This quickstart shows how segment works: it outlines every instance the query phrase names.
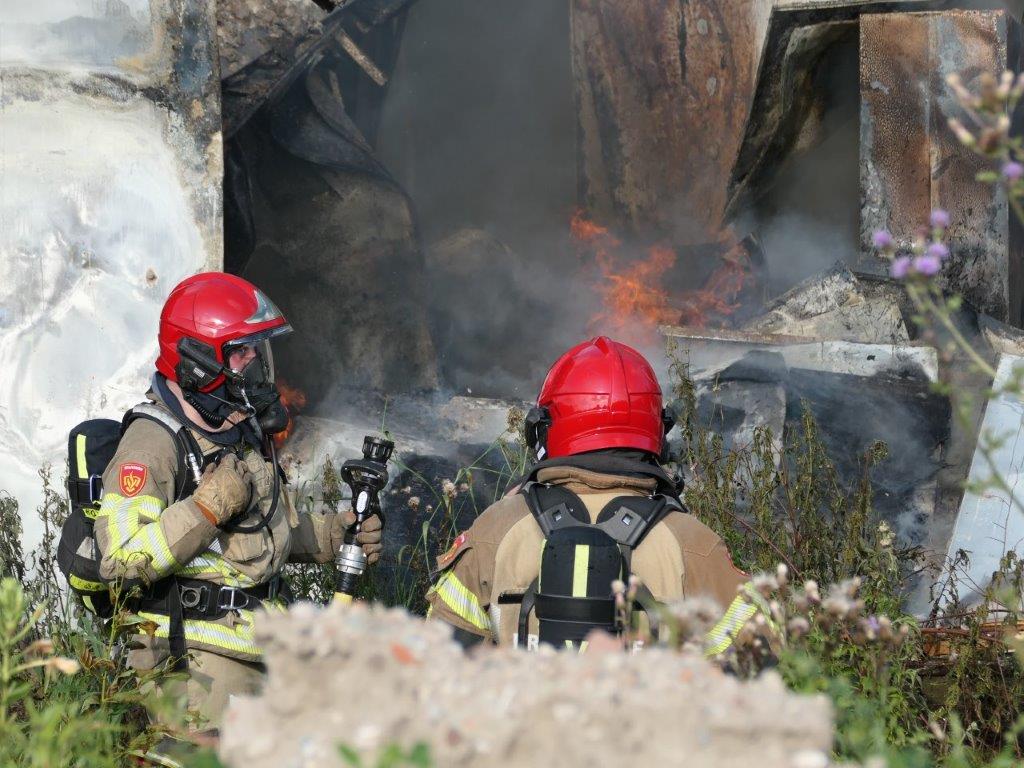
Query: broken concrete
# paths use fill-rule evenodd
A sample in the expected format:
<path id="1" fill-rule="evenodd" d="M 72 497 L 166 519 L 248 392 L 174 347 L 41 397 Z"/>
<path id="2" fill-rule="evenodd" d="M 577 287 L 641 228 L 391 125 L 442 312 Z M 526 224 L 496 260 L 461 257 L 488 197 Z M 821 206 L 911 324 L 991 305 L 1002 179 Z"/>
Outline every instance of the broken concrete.
<path id="1" fill-rule="evenodd" d="M 906 343 L 909 337 L 899 304 L 892 298 L 881 295 L 870 295 L 862 288 L 856 276 L 845 267 L 837 266 L 823 276 L 811 278 L 792 289 L 771 304 L 766 314 L 745 324 L 743 330 L 761 334 L 779 334 L 865 343 Z"/>
<path id="2" fill-rule="evenodd" d="M 705 427 L 722 437 L 726 450 L 749 446 L 754 427 L 769 425 L 779 454 L 783 438 L 799 428 L 804 409 L 809 409 L 820 427 L 820 435 L 844 483 L 851 488 L 862 476 L 861 457 L 877 439 L 888 443 L 891 456 L 872 472 L 876 510 L 896 530 L 904 544 L 924 544 L 936 513 L 937 476 L 942 467 L 943 447 L 949 439 L 950 407 L 947 399 L 931 392 L 939 377 L 938 353 L 934 347 L 825 341 L 747 332 L 697 332 L 687 329 L 662 329 L 680 348 L 675 355 L 690 362 L 690 374 L 697 389 L 698 417 Z M 832 307 L 835 294 L 820 287 L 817 292 L 799 291 L 781 303 L 793 316 Z M 833 272 L 824 283 L 850 287 L 852 275 Z M 735 478 L 738 487 L 745 487 L 745 468 Z"/>
<path id="3" fill-rule="evenodd" d="M 262 616 L 257 630 L 270 673 L 263 694 L 255 697 L 233 697 L 221 733 L 219 756 L 229 768 L 274 768 L 301 763 L 326 768 L 351 764 L 337 749 L 343 743 L 366 764 L 374 766 L 385 747 L 397 744 L 407 751 L 419 742 L 428 746 L 433 764 L 455 768 L 485 765 L 523 768 L 556 763 L 569 768 L 602 765 L 676 765 L 684 754 L 687 763 L 722 768 L 828 766 L 833 733 L 830 707 L 824 695 L 801 696 L 787 692 L 779 676 L 770 671 L 750 683 L 727 676 L 699 656 L 652 649 L 633 655 L 596 649 L 577 655 L 546 649 L 528 654 L 509 648 L 486 648 L 467 656 L 451 638 L 451 629 L 440 622 L 424 622 L 400 610 L 359 605 L 321 610 L 303 603 L 286 614 Z"/>
<path id="4" fill-rule="evenodd" d="M 981 427 L 981 444 L 975 454 L 968 478 L 968 485 L 950 537 L 946 557 L 947 568 L 943 580 L 951 580 L 955 585 L 959 600 L 969 606 L 977 604 L 990 584 L 993 573 L 999 570 L 1001 558 L 1009 551 L 1020 552 L 1024 542 L 1024 500 L 1020 495 L 1021 482 L 1024 477 L 1024 443 L 1021 439 L 1024 428 L 1024 403 L 1019 395 L 1006 391 L 988 402 Z M 999 359 L 993 389 L 1002 391 L 1024 373 L 1024 357 L 1004 353 Z M 947 569 L 961 550 L 969 556 L 969 562 L 952 572 Z M 1010 492 L 994 485 L 993 478 L 996 473 L 1009 486 Z"/>
<path id="5" fill-rule="evenodd" d="M 977 172 L 991 167 L 990 161 L 963 148 L 946 123 L 953 117 L 969 122 L 944 80 L 952 73 L 963 74 L 966 88 L 976 92 L 976 79 L 982 75 L 1022 69 L 1022 29 L 1006 11 L 948 11 L 940 13 L 897 13 L 864 15 L 861 20 L 860 86 L 862 99 L 861 122 L 861 245 L 863 269 L 886 272 L 889 263 L 879 258 L 871 245 L 872 232 L 884 228 L 908 245 L 934 208 L 947 209 L 952 219 L 948 241 L 953 254 L 943 273 L 943 286 L 960 294 L 982 312 L 1017 326 L 1024 322 L 1024 276 L 1021 272 L 1024 243 L 1002 186 L 976 180 Z"/>
<path id="6" fill-rule="evenodd" d="M 823 341 L 807 338 L 722 330 L 714 331 L 662 325 L 661 332 L 677 346 L 673 353 L 689 365 L 690 375 L 697 380 L 711 380 L 723 370 L 754 350 L 768 350 L 777 352 L 789 367 L 859 376 L 897 375 L 904 370 L 915 370 L 930 381 L 938 381 L 939 369 L 937 351 L 933 348 L 915 343 L 899 346 L 888 344 L 864 344 L 841 341 Z"/>
<path id="7" fill-rule="evenodd" d="M 977 319 L 979 329 L 984 339 L 993 352 L 1001 354 L 1024 356 L 1024 330 L 1005 324 L 985 315 L 979 315 Z"/>

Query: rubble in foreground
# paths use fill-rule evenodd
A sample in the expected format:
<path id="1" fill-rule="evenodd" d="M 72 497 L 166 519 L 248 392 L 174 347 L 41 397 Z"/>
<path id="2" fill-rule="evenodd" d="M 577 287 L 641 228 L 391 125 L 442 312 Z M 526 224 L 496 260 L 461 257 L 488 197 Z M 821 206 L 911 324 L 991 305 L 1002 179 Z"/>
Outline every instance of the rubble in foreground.
<path id="1" fill-rule="evenodd" d="M 548 650 L 529 654 L 509 649 L 487 648 L 465 655 L 445 625 L 412 617 L 403 610 L 359 605 L 321 609 L 301 603 L 289 613 L 266 616 L 260 633 L 270 675 L 262 696 L 233 699 L 221 735 L 219 756 L 229 768 L 348 765 L 337 748 L 340 743 L 358 752 L 370 766 L 387 746 L 428 744 L 434 764 L 453 767 L 492 764 L 510 768 L 551 764 L 553 754 L 561 766 L 678 764 L 682 755 L 692 765 L 782 767 L 827 765 L 832 739 L 832 712 L 826 696 L 799 696 L 786 691 L 780 678 L 770 671 L 753 682 L 740 682 L 697 656 L 657 649 L 630 655 L 593 648 L 582 656 Z"/>

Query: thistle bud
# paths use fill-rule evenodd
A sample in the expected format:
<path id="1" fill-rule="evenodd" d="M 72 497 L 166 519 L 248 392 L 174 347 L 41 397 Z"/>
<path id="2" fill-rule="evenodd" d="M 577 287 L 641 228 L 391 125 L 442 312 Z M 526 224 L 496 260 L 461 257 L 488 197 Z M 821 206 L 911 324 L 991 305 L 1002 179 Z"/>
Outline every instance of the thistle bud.
<path id="1" fill-rule="evenodd" d="M 968 130 L 964 126 L 957 118 L 950 118 L 948 122 L 949 127 L 952 131 L 960 143 L 966 147 L 971 147 L 976 146 L 977 142 L 973 134 Z"/>

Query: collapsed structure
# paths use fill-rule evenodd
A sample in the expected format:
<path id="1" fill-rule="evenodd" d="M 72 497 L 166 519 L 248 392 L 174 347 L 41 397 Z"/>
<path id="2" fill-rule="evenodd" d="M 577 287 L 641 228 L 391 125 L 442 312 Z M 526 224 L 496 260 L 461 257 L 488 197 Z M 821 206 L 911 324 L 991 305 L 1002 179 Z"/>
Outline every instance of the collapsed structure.
<path id="1" fill-rule="evenodd" d="M 876 472 L 876 505 L 907 543 L 925 546 L 940 562 L 963 547 L 974 552 L 978 579 L 1015 540 L 1018 513 L 1008 498 L 963 494 L 960 483 L 985 471 L 974 455 L 978 430 L 961 428 L 933 383 L 979 388 L 990 385 L 922 340 L 905 293 L 870 249 L 871 232 L 885 227 L 906 243 L 934 206 L 950 209 L 952 259 L 941 279 L 969 302 L 957 321 L 1003 376 L 1024 352 L 1020 230 L 1003 191 L 974 179 L 983 162 L 960 147 L 945 124 L 959 109 L 943 83 L 945 76 L 1021 69 L 1019 9 L 966 10 L 930 0 L 654 0 L 639 4 L 575 0 L 568 9 L 546 0 L 460 4 L 459 0 L 223 0 L 207 3 L 72 0 L 59 8 L 20 8 L 2 21 L 4 199 L 0 202 L 0 347 L 14 363 L 0 371 L 0 484 L 31 506 L 37 466 L 61 455 L 67 428 L 88 415 L 117 415 L 143 392 L 154 353 L 155 308 L 177 279 L 198 269 L 223 267 L 265 286 L 297 329 L 296 342 L 282 347 L 279 368 L 317 407 L 295 430 L 288 452 L 308 479 L 326 454 L 357 455 L 363 432 L 388 427 L 410 453 L 448 467 L 494 440 L 509 402 L 530 399 L 548 360 L 587 332 L 625 333 L 660 324 L 689 356 L 706 422 L 736 448 L 747 444 L 756 426 L 770 425 L 779 445 L 805 402 L 817 418 L 843 473 L 856 471 L 857 457 L 875 438 L 889 441 L 893 456 Z M 1015 403 L 997 401 L 974 415 L 977 425 L 1012 426 Z M 1017 459 L 1009 450 L 999 466 L 1015 477 Z M 922 591 L 910 605 L 923 614 L 930 597 Z M 70 363 L 85 376 L 54 376 Z"/>

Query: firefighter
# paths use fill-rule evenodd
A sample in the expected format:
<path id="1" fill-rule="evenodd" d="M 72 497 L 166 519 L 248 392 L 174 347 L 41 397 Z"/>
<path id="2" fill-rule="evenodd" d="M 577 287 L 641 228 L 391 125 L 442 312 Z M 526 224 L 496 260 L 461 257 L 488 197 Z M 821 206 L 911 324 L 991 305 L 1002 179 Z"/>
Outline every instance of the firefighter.
<path id="1" fill-rule="evenodd" d="M 440 576 L 428 594 L 429 616 L 449 622 L 465 646 L 486 639 L 497 643 L 532 646 L 539 642 L 581 648 L 590 630 L 618 631 L 612 581 L 637 575 L 646 607 L 684 597 L 707 596 L 729 609 L 709 636 L 711 651 L 723 653 L 741 627 L 755 614 L 751 602 L 737 596 L 748 577 L 734 566 L 723 540 L 682 508 L 675 484 L 660 466 L 666 456 L 666 435 L 674 421 L 663 408 L 661 390 L 654 371 L 639 351 L 602 336 L 569 349 L 549 370 L 536 404 L 526 418 L 527 441 L 539 457 L 519 488 L 484 511 L 437 561 Z"/>
<path id="2" fill-rule="evenodd" d="M 259 610 L 285 606 L 288 592 L 280 573 L 286 562 L 330 562 L 342 542 L 346 527 L 356 519 L 353 513 L 299 513 L 285 488 L 270 435 L 287 425 L 287 416 L 275 386 L 271 342 L 292 330 L 282 315 L 264 294 L 246 280 L 221 272 L 190 276 L 173 289 L 162 310 L 159 326 L 159 355 L 146 402 L 129 412 L 119 445 L 102 478 L 104 492 L 95 524 L 101 575 L 156 631 L 138 635 L 127 662 L 136 669 L 149 670 L 169 664 L 188 673 L 184 685 L 190 710 L 199 712 L 201 728 L 217 728 L 230 695 L 256 691 L 261 681 L 261 654 L 253 633 Z M 371 563 L 380 558 L 381 521 L 374 516 L 357 537 Z"/>

